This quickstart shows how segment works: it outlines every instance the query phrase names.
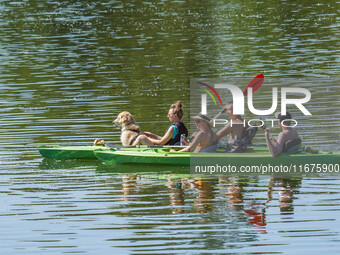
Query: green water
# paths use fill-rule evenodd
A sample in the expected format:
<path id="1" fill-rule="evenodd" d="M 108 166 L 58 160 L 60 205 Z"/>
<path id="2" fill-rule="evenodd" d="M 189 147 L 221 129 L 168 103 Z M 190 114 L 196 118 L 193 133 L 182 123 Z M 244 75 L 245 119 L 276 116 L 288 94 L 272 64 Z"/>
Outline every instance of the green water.
<path id="1" fill-rule="evenodd" d="M 312 98 L 307 106 L 313 116 L 301 116 L 298 130 L 306 144 L 324 150 L 339 151 L 339 53 L 338 9 L 336 1 L 88 1 L 27 1 L 1 1 L 0 6 L 0 86 L 1 90 L 0 113 L 0 198 L 1 254 L 113 253 L 118 254 L 209 254 L 226 253 L 239 254 L 262 253 L 304 254 L 321 253 L 334 254 L 338 250 L 339 234 L 340 183 L 338 176 L 305 177 L 298 179 L 279 179 L 268 176 L 198 180 L 183 174 L 187 169 L 167 169 L 155 167 L 127 166 L 109 167 L 94 161 L 57 161 L 43 160 L 35 149 L 40 145 L 90 145 L 95 137 L 114 143 L 119 143 L 120 130 L 111 126 L 111 122 L 119 112 L 126 110 L 132 113 L 143 131 L 149 130 L 162 135 L 168 125 L 167 112 L 170 105 L 179 99 L 184 103 L 184 122 L 190 123 L 190 93 L 189 86 L 191 78 L 220 78 L 240 77 L 246 81 L 260 73 L 265 75 L 265 83 L 256 96 L 262 106 L 267 106 L 270 101 L 270 85 L 303 87 L 311 90 Z M 256 137 L 256 142 L 264 142 L 262 133 Z"/>

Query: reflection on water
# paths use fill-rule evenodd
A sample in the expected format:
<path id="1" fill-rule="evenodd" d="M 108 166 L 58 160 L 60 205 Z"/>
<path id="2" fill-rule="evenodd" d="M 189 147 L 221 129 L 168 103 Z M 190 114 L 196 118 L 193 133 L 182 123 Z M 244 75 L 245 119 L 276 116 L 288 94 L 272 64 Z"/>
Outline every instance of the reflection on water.
<path id="1" fill-rule="evenodd" d="M 72 169 L 61 164 L 59 168 L 45 168 L 38 171 L 13 169 L 2 173 L 1 190 L 0 197 L 7 205 L 2 211 L 0 218 L 6 234 L 3 238 L 8 245 L 3 247 L 5 251 L 13 251 L 13 247 L 32 253 L 40 250 L 70 252 L 95 252 L 96 248 L 107 252 L 111 250 L 118 252 L 122 249 L 131 253 L 162 253 L 172 249 L 173 253 L 182 253 L 183 251 L 216 253 L 226 251 L 236 253 L 256 252 L 265 254 L 285 251 L 289 253 L 310 245 L 310 240 L 316 245 L 324 247 L 328 240 L 336 240 L 338 228 L 337 213 L 339 206 L 339 179 L 335 176 L 331 178 L 324 177 L 284 178 L 272 176 L 246 177 L 194 178 L 182 173 L 176 174 L 166 171 L 116 174 L 111 168 L 105 169 L 98 165 L 100 171 L 95 172 L 95 166 L 82 164 Z M 331 245 L 328 249 L 331 254 L 336 249 Z M 21 232 L 15 231 L 14 226 L 20 226 Z"/>
<path id="2" fill-rule="evenodd" d="M 186 168 L 170 167 L 162 169 L 157 166 L 106 166 L 96 161 L 77 160 L 59 161 L 41 159 L 36 149 L 41 144 L 90 145 L 95 137 L 115 143 L 119 140 L 120 130 L 113 128 L 111 122 L 119 112 L 126 110 L 132 113 L 143 131 L 149 130 L 162 135 L 169 124 L 166 114 L 170 105 L 180 99 L 184 105 L 184 122 L 190 123 L 189 78 L 215 78 L 242 77 L 246 79 L 262 72 L 265 76 L 265 84 L 256 96 L 261 108 L 270 103 L 271 86 L 298 86 L 310 89 L 313 98 L 307 108 L 314 114 L 307 118 L 301 118 L 300 132 L 306 144 L 326 150 L 338 150 L 339 130 L 339 88 L 337 52 L 338 46 L 338 26 L 336 2 L 323 0 L 313 1 L 130 1 L 72 1 L 29 1 L 2 1 L 0 5 L 0 75 L 1 100 L 0 105 L 0 196 L 1 254 L 74 253 L 156 254 L 167 253 L 236 253 L 272 253 L 309 254 L 321 251 L 329 254 L 336 253 L 339 240 L 339 178 L 322 176 L 287 179 L 266 176 L 254 177 L 228 177 L 217 179 L 198 179 L 189 176 Z M 257 142 L 265 141 L 260 133 Z M 296 78 L 289 82 L 287 77 Z"/>
<path id="3" fill-rule="evenodd" d="M 173 208 L 173 209 L 172 213 L 175 214 L 184 213 L 183 208 L 185 200 L 184 197 L 184 190 L 183 186 L 186 185 L 185 180 L 178 178 L 180 179 L 170 178 L 172 179 L 168 179 L 168 186 L 170 190 L 170 204 Z"/>

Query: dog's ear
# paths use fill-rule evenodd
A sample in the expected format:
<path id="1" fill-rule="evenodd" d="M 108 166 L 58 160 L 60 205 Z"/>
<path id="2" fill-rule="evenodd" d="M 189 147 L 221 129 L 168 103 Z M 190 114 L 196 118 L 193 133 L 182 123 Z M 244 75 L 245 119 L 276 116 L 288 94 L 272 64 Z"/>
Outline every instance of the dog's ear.
<path id="1" fill-rule="evenodd" d="M 130 114 L 129 116 L 128 114 L 128 119 L 129 123 L 134 123 L 135 122 L 134 117 Z"/>
<path id="2" fill-rule="evenodd" d="M 125 123 L 127 121 L 127 117 L 125 115 L 120 118 L 120 123 Z"/>
<path id="3" fill-rule="evenodd" d="M 132 115 L 131 114 L 127 114 L 125 115 L 124 116 L 122 122 L 125 122 L 127 124 L 134 123 L 134 119 Z"/>

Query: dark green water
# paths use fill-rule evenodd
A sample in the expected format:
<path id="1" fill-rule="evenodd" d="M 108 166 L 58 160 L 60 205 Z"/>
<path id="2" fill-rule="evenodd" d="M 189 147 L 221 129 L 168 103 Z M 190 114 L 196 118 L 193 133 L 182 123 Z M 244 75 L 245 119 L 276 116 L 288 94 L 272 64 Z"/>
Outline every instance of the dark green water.
<path id="1" fill-rule="evenodd" d="M 325 150 L 339 151 L 339 53 L 338 9 L 336 1 L 114 1 L 1 1 L 0 6 L 0 86 L 1 90 L 0 115 L 0 198 L 1 254 L 115 253 L 120 254 L 213 254 L 222 253 L 239 254 L 262 253 L 304 254 L 321 253 L 334 254 L 338 250 L 339 236 L 340 183 L 338 176 L 305 177 L 296 179 L 276 179 L 268 176 L 198 180 L 182 174 L 188 169 L 146 168 L 139 166 L 108 167 L 94 161 L 68 161 L 64 162 L 43 160 L 35 148 L 42 144 L 89 145 L 96 137 L 118 144 L 120 131 L 112 127 L 111 122 L 119 112 L 126 110 L 132 112 L 142 129 L 162 134 L 169 124 L 166 116 L 170 104 L 180 99 L 186 107 L 184 121 L 189 124 L 189 90 L 190 78 L 218 78 L 241 77 L 247 80 L 260 73 L 265 74 L 265 83 L 256 96 L 261 105 L 268 105 L 272 85 L 306 87 L 312 92 L 312 98 L 307 106 L 313 115 L 301 118 L 299 129 L 305 144 Z M 255 140 L 263 143 L 262 133 Z"/>

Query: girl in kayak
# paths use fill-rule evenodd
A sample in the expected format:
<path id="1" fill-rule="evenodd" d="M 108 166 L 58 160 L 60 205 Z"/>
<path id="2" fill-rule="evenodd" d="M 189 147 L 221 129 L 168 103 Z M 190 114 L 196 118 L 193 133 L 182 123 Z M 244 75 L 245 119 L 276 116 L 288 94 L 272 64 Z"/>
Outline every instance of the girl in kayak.
<path id="1" fill-rule="evenodd" d="M 169 121 L 172 123 L 167 130 L 163 137 L 157 135 L 150 132 L 144 132 L 144 134 L 138 136 L 132 145 L 175 145 L 179 144 L 181 135 L 184 134 L 186 137 L 188 134 L 187 128 L 181 120 L 183 116 L 182 104 L 179 100 L 178 102 L 170 106 L 168 114 Z"/>
<path id="2" fill-rule="evenodd" d="M 218 140 L 218 138 L 215 132 L 211 129 L 212 125 L 211 121 L 210 120 L 207 116 L 202 114 L 198 114 L 197 116 L 193 117 L 192 117 L 195 121 L 196 127 L 200 130 L 195 137 L 192 143 L 187 147 L 181 150 L 177 151 L 178 152 L 216 152 Z M 175 150 L 171 150 L 172 152 L 176 152 Z"/>
<path id="3" fill-rule="evenodd" d="M 241 116 L 239 115 L 235 115 L 233 112 L 233 102 L 231 101 L 224 107 L 225 111 L 229 116 L 231 120 L 226 126 L 216 133 L 216 134 L 219 140 L 223 137 L 228 136 L 228 139 L 227 152 L 243 152 L 244 148 L 243 149 L 244 145 L 241 139 L 246 129 L 246 127 L 244 127 L 245 123 Z"/>
<path id="4" fill-rule="evenodd" d="M 301 141 L 298 135 L 296 130 L 291 127 L 290 128 L 291 120 L 290 122 L 291 116 L 289 112 L 287 112 L 286 115 L 282 115 L 278 112 L 275 117 L 278 119 L 278 124 L 282 131 L 279 135 L 277 140 L 275 139 L 271 140 L 271 136 L 270 131 L 267 127 L 265 130 L 265 135 L 267 146 L 269 150 L 273 157 L 277 156 L 282 152 L 293 150 L 300 147 L 301 143 Z"/>

